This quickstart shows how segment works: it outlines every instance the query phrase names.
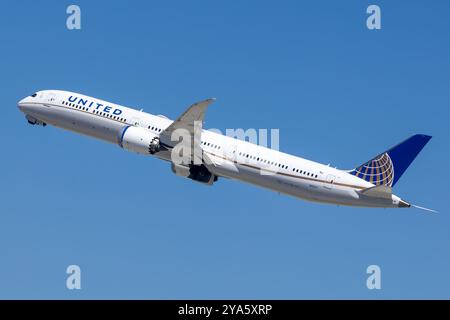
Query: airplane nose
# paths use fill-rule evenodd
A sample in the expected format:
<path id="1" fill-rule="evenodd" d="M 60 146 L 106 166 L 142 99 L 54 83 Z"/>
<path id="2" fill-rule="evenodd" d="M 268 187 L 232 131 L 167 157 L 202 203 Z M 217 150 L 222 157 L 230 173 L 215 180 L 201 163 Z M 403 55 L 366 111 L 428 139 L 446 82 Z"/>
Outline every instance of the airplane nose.
<path id="1" fill-rule="evenodd" d="M 21 111 L 23 109 L 24 101 L 24 99 L 20 100 L 17 104 L 17 106 Z"/>
<path id="2" fill-rule="evenodd" d="M 30 101 L 29 102 L 29 97 L 26 97 L 24 98 L 17 103 L 17 107 L 22 111 L 24 111 L 28 105 Z"/>

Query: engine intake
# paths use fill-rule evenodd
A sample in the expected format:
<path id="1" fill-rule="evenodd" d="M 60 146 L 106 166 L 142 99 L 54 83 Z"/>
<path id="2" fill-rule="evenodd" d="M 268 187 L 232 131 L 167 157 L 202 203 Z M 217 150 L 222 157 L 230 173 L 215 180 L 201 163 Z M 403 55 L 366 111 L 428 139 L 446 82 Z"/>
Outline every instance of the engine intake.
<path id="1" fill-rule="evenodd" d="M 150 131 L 146 129 L 141 127 L 130 126 L 126 126 L 120 130 L 118 137 L 118 142 L 119 146 L 126 150 L 146 155 L 155 153 L 160 151 L 159 137 L 154 134 Z"/>

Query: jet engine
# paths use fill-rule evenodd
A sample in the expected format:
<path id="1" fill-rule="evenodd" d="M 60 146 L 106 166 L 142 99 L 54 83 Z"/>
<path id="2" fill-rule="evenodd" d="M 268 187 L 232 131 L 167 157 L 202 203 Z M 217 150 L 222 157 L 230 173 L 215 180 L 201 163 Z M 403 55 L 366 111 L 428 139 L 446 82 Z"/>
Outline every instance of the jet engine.
<path id="1" fill-rule="evenodd" d="M 126 126 L 120 130 L 118 137 L 118 142 L 119 146 L 126 150 L 146 155 L 153 154 L 157 152 L 161 149 L 159 141 L 159 137 L 150 131 L 146 129 L 141 127 L 130 126 Z"/>
<path id="2" fill-rule="evenodd" d="M 179 176 L 185 177 L 204 184 L 211 185 L 218 180 L 218 177 L 212 173 L 203 165 L 181 165 L 172 163 L 171 168 L 174 173 Z"/>

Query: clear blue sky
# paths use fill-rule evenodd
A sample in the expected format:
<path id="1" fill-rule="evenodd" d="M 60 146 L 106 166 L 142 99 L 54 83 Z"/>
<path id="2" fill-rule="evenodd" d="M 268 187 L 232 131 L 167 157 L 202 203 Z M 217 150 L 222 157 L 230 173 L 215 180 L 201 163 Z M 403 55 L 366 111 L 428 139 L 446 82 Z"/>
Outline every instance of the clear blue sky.
<path id="1" fill-rule="evenodd" d="M 204 1 L 75 1 L 82 9 L 82 31 L 66 30 L 66 1 L 13 1 L 4 6 L 0 16 L 2 143 L 0 194 L 0 298 L 208 298 L 289 298 L 450 298 L 450 267 L 449 170 L 446 164 L 449 158 L 450 8 L 448 1 Z M 191 103 L 211 96 L 218 99 L 207 114 L 206 128 L 280 128 L 281 150 L 348 170 L 415 133 L 426 133 L 434 137 L 395 187 L 395 193 L 410 202 L 440 210 L 438 216 L 415 210 L 361 209 L 314 204 L 241 183 L 222 179 L 210 188 L 173 175 L 167 163 L 123 151 L 119 147 L 54 128 L 30 127 L 16 107 L 18 99 L 42 89 L 70 90 L 175 118 Z M 374 2 L 382 9 L 382 30 L 370 32 L 366 27 L 366 7 Z M 65 286 L 67 265 L 78 264 L 82 271 L 82 290 L 69 292 Z M 365 269 L 375 263 L 382 269 L 382 290 L 367 290 Z"/>

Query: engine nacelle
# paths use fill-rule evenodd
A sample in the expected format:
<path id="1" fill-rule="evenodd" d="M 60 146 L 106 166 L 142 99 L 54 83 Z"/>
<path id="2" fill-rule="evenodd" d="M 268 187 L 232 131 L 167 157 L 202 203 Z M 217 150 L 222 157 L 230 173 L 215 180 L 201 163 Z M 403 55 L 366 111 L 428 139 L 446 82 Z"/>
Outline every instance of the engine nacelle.
<path id="1" fill-rule="evenodd" d="M 188 178 L 198 182 L 204 183 L 208 185 L 212 185 L 216 181 L 218 180 L 218 177 L 210 172 L 204 165 L 180 165 L 172 163 L 171 168 L 176 175 Z"/>
<path id="2" fill-rule="evenodd" d="M 130 126 L 126 126 L 120 130 L 118 138 L 118 142 L 119 146 L 126 150 L 138 153 L 147 155 L 156 153 L 160 150 L 159 141 L 159 137 L 150 131 L 144 128 L 140 127 Z"/>

